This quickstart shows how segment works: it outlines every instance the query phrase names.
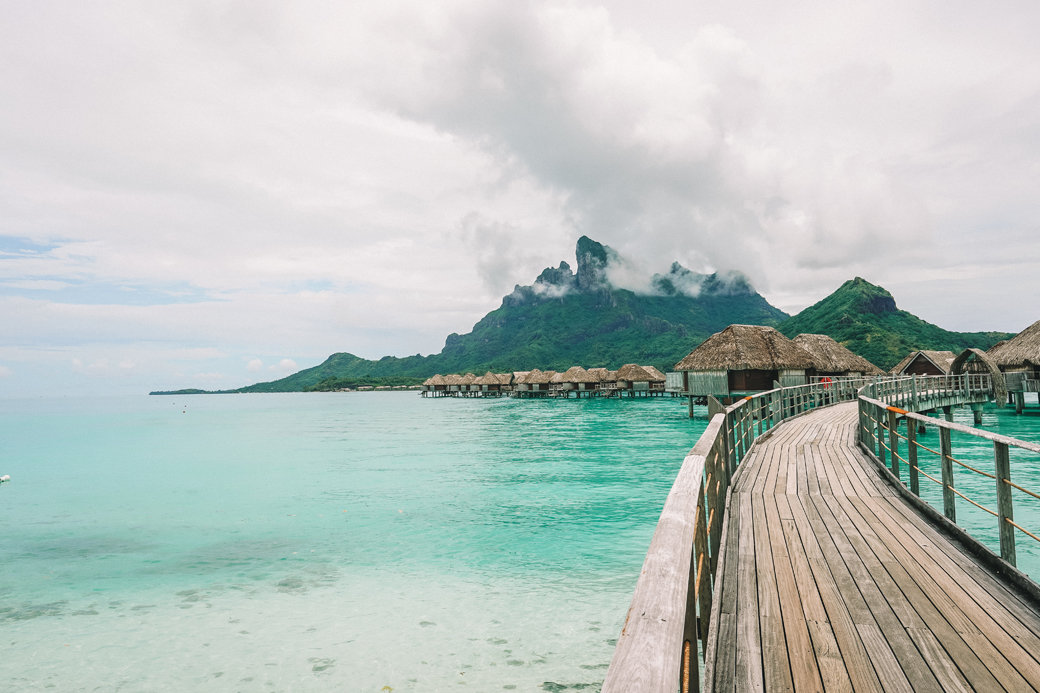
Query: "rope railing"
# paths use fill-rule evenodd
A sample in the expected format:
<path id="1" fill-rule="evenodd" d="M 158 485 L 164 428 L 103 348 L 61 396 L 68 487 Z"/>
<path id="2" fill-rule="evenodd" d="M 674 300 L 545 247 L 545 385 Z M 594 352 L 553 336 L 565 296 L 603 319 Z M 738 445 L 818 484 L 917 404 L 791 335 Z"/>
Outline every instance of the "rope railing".
<path id="1" fill-rule="evenodd" d="M 906 463 L 910 471 L 910 491 L 919 497 L 918 474 L 922 474 L 943 488 L 943 515 L 956 524 L 956 501 L 958 497 L 997 518 L 1001 559 L 1016 567 L 1015 528 L 1036 540 L 1038 536 L 1014 521 L 1013 488 L 1040 501 L 1040 494 L 1011 481 L 1010 449 L 1014 448 L 1027 454 L 1040 455 L 1040 445 L 923 415 L 919 412 L 943 408 L 950 420 L 950 407 L 965 404 L 982 405 L 993 393 L 989 374 L 963 374 L 948 376 L 897 378 L 876 381 L 864 387 L 859 394 L 860 446 L 875 457 L 901 482 L 899 462 Z M 953 453 L 952 436 L 954 432 L 977 439 L 987 440 L 993 444 L 994 471 L 990 473 L 957 458 Z M 990 508 L 967 496 L 954 482 L 954 465 L 995 481 L 997 510 Z M 918 453 L 923 450 L 939 458 L 942 480 L 937 479 L 920 468 L 917 462 Z M 939 429 L 940 449 L 936 450 L 918 441 L 917 427 Z M 906 433 L 902 435 L 897 429 L 900 419 L 906 423 Z M 906 455 L 900 455 L 900 441 L 905 441 Z"/>
<path id="2" fill-rule="evenodd" d="M 722 540 L 730 480 L 759 437 L 765 436 L 782 421 L 823 406 L 856 399 L 857 392 L 869 379 L 821 379 L 805 385 L 776 389 L 746 397 L 726 407 L 716 403 L 708 409 L 714 412 L 709 425 L 685 459 L 668 496 L 640 574 L 629 610 L 603 685 L 602 692 L 638 691 L 680 693 L 699 690 L 701 665 L 708 642 L 709 624 L 718 605 L 712 602 L 715 573 L 723 554 Z"/>

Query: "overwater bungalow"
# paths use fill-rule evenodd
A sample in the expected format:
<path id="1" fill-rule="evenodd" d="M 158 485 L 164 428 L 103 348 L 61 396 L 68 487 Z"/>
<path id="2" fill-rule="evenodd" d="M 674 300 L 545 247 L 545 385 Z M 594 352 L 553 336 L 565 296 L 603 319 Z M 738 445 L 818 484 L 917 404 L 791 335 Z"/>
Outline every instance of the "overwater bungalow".
<path id="1" fill-rule="evenodd" d="M 968 348 L 961 352 L 954 361 L 951 367 L 951 373 L 957 375 L 965 373 L 990 375 L 992 381 L 995 400 L 998 406 L 1004 406 L 1008 396 L 1005 376 L 1001 371 L 998 365 L 985 351 L 974 348 Z"/>
<path id="2" fill-rule="evenodd" d="M 646 367 L 635 364 L 626 364 L 617 371 L 616 382 L 616 390 L 619 395 L 636 396 L 652 396 L 664 393 L 665 376 L 653 367 Z"/>
<path id="3" fill-rule="evenodd" d="M 444 376 L 436 374 L 422 383 L 421 389 L 423 397 L 430 396 L 443 396 L 447 390 L 448 384 Z"/>
<path id="4" fill-rule="evenodd" d="M 987 352 L 987 356 L 997 365 L 1004 374 L 1008 392 L 1014 397 L 1017 411 L 1022 411 L 1025 392 L 1040 392 L 1040 321 L 1037 321 L 1014 337 L 993 347 Z"/>
<path id="5" fill-rule="evenodd" d="M 510 374 L 510 379 L 509 383 L 503 385 L 503 391 L 512 393 L 516 391 L 524 378 L 528 375 L 530 371 L 515 371 Z"/>
<path id="6" fill-rule="evenodd" d="M 542 371 L 538 369 L 534 369 L 526 374 L 523 378 L 515 383 L 514 394 L 519 397 L 544 397 L 549 395 L 551 380 L 556 375 L 556 371 Z"/>
<path id="7" fill-rule="evenodd" d="M 458 382 L 459 384 L 459 390 L 462 395 L 467 396 L 474 391 L 474 384 L 477 379 L 476 375 L 472 373 L 467 373 L 460 377 Z M 479 386 L 475 387 L 479 390 Z"/>
<path id="8" fill-rule="evenodd" d="M 814 365 L 815 377 L 838 378 L 871 376 L 884 374 L 883 370 L 864 358 L 854 353 L 828 335 L 818 334 L 800 334 L 792 340 L 812 357 Z"/>
<path id="9" fill-rule="evenodd" d="M 921 350 L 910 353 L 889 372 L 893 375 L 949 375 L 957 355 L 950 351 Z"/>
<path id="10" fill-rule="evenodd" d="M 580 366 L 573 366 L 566 371 L 555 375 L 551 380 L 551 390 L 554 396 L 569 397 L 573 394 L 575 397 L 591 396 L 598 391 L 601 381 L 600 376 L 590 372 Z"/>
<path id="11" fill-rule="evenodd" d="M 814 363 L 811 355 L 772 327 L 745 325 L 731 325 L 722 331 L 711 336 L 677 364 L 668 379 L 668 391 L 693 399 L 711 396 L 727 401 L 775 387 L 774 383 L 785 386 L 806 384 Z"/>

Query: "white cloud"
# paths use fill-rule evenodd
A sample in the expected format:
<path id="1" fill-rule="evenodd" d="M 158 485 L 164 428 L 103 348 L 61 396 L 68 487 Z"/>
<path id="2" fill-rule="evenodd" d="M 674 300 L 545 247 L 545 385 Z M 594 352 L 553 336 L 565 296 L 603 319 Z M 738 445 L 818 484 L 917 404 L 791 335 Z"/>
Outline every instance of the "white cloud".
<path id="1" fill-rule="evenodd" d="M 921 2 L 696 4 L 654 0 L 483 2 L 286 3 L 66 3 L 43 0 L 7 7 L 0 31 L 6 66 L 0 73 L 0 219 L 1 354 L 19 352 L 6 383 L 47 381 L 45 362 L 125 381 L 152 372 L 164 387 L 190 386 L 196 376 L 215 382 L 252 364 L 316 363 L 335 350 L 371 357 L 438 351 L 449 332 L 464 332 L 516 284 L 529 284 L 542 268 L 569 259 L 580 233 L 616 247 L 633 267 L 612 269 L 612 280 L 635 287 L 676 260 L 696 271 L 740 269 L 780 307 L 795 311 L 857 273 L 892 290 L 900 304 L 950 329 L 1015 329 L 1035 319 L 1030 302 L 1002 299 L 1040 293 L 1036 243 L 1040 137 L 1040 50 L 1033 33 L 1040 8 L 1018 1 L 998 12 L 980 5 L 950 9 Z"/>
<path id="2" fill-rule="evenodd" d="M 249 372 L 257 372 L 263 370 L 263 361 L 258 358 L 253 358 L 247 363 L 246 368 Z"/>
<path id="3" fill-rule="evenodd" d="M 283 358 L 276 364 L 269 367 L 269 370 L 283 376 L 291 374 L 299 370 L 299 367 L 294 360 L 287 358 Z"/>

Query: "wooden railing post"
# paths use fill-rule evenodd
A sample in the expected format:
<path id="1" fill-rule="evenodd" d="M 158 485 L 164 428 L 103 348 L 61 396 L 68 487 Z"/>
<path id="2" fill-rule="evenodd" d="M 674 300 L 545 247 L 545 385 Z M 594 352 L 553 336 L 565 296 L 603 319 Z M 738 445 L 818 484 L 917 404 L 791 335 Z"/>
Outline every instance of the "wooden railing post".
<path id="1" fill-rule="evenodd" d="M 876 435 L 876 441 L 879 461 L 880 460 L 882 466 L 887 466 L 886 457 L 886 450 L 884 442 L 884 436 L 883 432 L 885 427 L 883 410 L 878 407 L 875 413 L 877 426 Z"/>
<path id="2" fill-rule="evenodd" d="M 907 455 L 909 480 L 911 492 L 920 497 L 918 467 L 918 460 L 916 439 L 917 429 L 917 422 L 909 417 L 905 418 L 907 430 Z"/>
<path id="3" fill-rule="evenodd" d="M 1014 520 L 1012 497 L 1012 489 L 1009 484 L 1010 478 L 1009 448 L 1007 444 L 994 441 L 995 473 L 996 479 L 1000 548 L 1002 558 L 1012 565 L 1016 566 L 1015 529 L 1008 520 Z"/>
<path id="4" fill-rule="evenodd" d="M 956 524 L 956 514 L 953 471 L 952 462 L 952 450 L 950 429 L 940 425 L 941 474 L 943 485 L 943 495 L 944 515 Z"/>
<path id="5" fill-rule="evenodd" d="M 890 407 L 887 412 L 888 416 L 889 450 L 891 458 L 891 470 L 895 477 L 901 481 L 901 477 L 900 462 L 898 452 L 897 412 Z"/>

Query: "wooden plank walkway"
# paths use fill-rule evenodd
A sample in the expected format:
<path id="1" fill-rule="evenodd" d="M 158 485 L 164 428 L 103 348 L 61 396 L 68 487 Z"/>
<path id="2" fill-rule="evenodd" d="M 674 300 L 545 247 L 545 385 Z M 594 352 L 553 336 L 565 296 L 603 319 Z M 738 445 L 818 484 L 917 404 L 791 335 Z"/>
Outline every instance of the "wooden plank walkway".
<path id="1" fill-rule="evenodd" d="M 782 424 L 744 460 L 731 494 L 723 564 L 718 567 L 721 589 L 718 617 L 712 625 L 715 657 L 706 667 L 707 689 L 719 691 L 1002 691 L 1040 691 L 1040 613 L 910 508 L 855 446 L 856 403 L 852 402 L 815 411 Z"/>

